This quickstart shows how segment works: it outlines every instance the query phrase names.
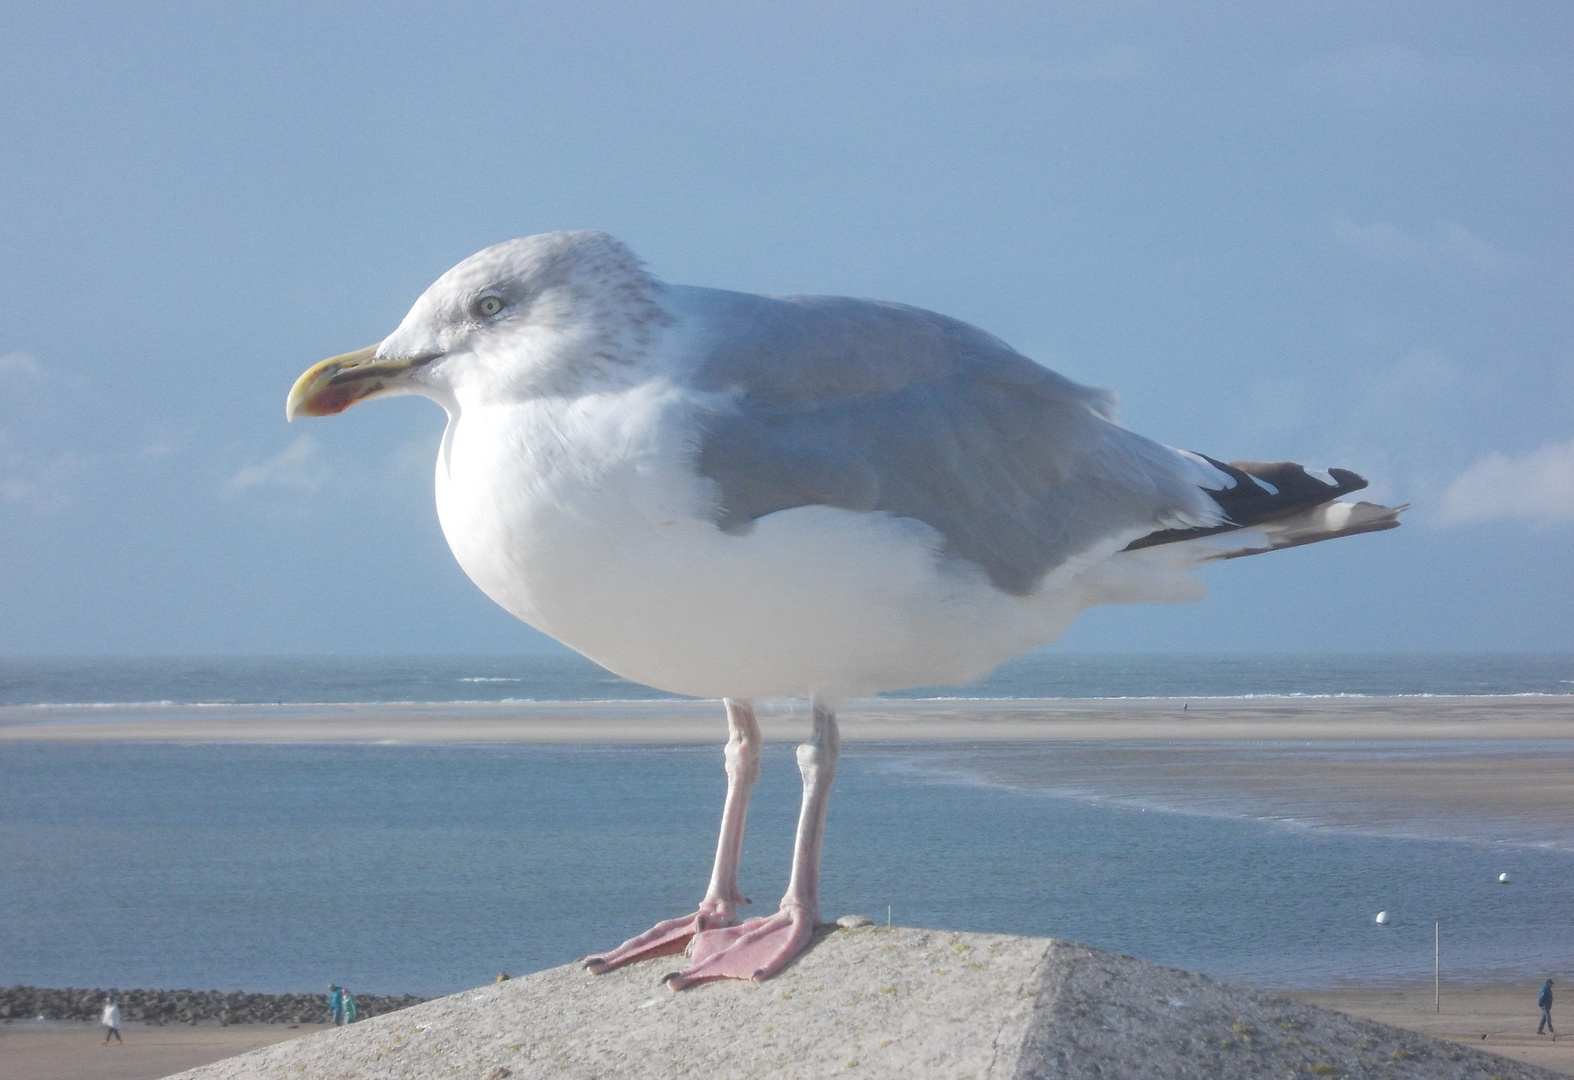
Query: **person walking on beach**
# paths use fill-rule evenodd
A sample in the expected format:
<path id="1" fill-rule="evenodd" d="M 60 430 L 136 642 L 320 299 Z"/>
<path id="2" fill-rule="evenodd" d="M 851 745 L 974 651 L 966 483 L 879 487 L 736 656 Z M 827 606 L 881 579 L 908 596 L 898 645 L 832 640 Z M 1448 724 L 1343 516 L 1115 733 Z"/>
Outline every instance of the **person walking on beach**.
<path id="1" fill-rule="evenodd" d="M 335 984 L 329 984 L 328 995 L 331 1021 L 334 1026 L 341 1026 L 343 1022 L 343 1007 L 344 995 L 342 989 Z"/>
<path id="2" fill-rule="evenodd" d="M 1541 1021 L 1536 1033 L 1540 1035 L 1544 1031 L 1553 1035 L 1555 1040 L 1555 1030 L 1552 1023 L 1551 1011 L 1553 1002 L 1553 980 L 1549 978 L 1542 987 L 1539 995 L 1537 1004 L 1541 1011 Z"/>
<path id="3" fill-rule="evenodd" d="M 358 1006 L 354 997 L 347 988 L 341 988 L 341 1013 L 345 1026 L 352 1023 L 358 1018 Z"/>
<path id="4" fill-rule="evenodd" d="M 108 1045 L 112 1036 L 117 1044 L 123 1045 L 123 1040 L 118 1029 L 121 1023 L 121 1014 L 119 1005 L 112 996 L 106 994 L 101 1022 L 105 1029 L 103 1044 Z"/>

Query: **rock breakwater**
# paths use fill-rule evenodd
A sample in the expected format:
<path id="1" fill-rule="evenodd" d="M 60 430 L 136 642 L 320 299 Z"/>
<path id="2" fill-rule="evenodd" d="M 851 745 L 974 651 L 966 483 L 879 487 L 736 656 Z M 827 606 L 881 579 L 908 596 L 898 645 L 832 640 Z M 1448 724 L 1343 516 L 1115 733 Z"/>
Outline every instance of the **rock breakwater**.
<path id="1" fill-rule="evenodd" d="M 325 1023 L 329 1018 L 325 993 L 269 994 L 215 991 L 96 988 L 44 988 L 19 985 L 0 990 L 0 1020 L 46 1019 L 55 1020 L 99 1020 L 105 994 L 113 994 L 120 1003 L 123 1021 L 157 1024 L 216 1022 L 222 1025 L 267 1023 L 276 1024 Z M 408 995 L 355 995 L 360 1018 L 368 1018 L 405 1009 L 428 999 Z"/>

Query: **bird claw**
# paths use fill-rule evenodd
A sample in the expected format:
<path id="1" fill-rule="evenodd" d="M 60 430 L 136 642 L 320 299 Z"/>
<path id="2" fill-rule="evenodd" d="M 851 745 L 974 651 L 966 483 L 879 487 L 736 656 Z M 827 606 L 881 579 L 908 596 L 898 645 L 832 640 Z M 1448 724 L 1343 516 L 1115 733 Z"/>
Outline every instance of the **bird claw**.
<path id="1" fill-rule="evenodd" d="M 801 952 L 812 937 L 815 921 L 807 911 L 795 905 L 785 908 L 773 915 L 749 920 L 737 926 L 705 930 L 695 935 L 688 947 L 689 966 L 682 971 L 665 976 L 662 981 L 671 989 L 676 990 L 720 979 L 743 979 L 762 982 L 777 973 Z"/>

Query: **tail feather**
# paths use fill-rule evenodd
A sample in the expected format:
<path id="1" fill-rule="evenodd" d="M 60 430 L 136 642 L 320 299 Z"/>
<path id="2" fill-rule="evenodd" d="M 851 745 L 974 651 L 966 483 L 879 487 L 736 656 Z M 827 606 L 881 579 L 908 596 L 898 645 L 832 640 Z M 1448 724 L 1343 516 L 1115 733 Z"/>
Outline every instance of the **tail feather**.
<path id="1" fill-rule="evenodd" d="M 1221 462 L 1206 457 L 1207 462 L 1233 481 L 1232 486 L 1207 492 L 1222 509 L 1227 521 L 1217 526 L 1155 531 L 1128 544 L 1126 551 L 1240 533 L 1208 546 L 1204 561 L 1238 557 L 1399 526 L 1398 514 L 1408 506 L 1388 507 L 1368 502 L 1338 502 L 1339 497 L 1366 488 L 1367 480 L 1352 471 L 1334 468 L 1320 473 L 1291 462 Z"/>

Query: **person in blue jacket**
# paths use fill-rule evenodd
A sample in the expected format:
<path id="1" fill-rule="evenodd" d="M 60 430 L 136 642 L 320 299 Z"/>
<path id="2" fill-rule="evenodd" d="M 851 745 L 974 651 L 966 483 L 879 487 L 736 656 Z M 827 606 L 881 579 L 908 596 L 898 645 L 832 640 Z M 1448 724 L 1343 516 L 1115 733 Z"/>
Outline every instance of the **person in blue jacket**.
<path id="1" fill-rule="evenodd" d="M 329 984 L 328 991 L 328 998 L 332 1024 L 337 1027 L 343 1024 L 343 991 L 336 984 Z"/>
<path id="2" fill-rule="evenodd" d="M 1537 1035 L 1545 1031 L 1552 1034 L 1555 1040 L 1555 1030 L 1552 1023 L 1551 1011 L 1553 1002 L 1553 981 L 1549 978 L 1542 987 L 1537 1002 L 1542 1014 L 1541 1022 L 1537 1030 Z"/>

